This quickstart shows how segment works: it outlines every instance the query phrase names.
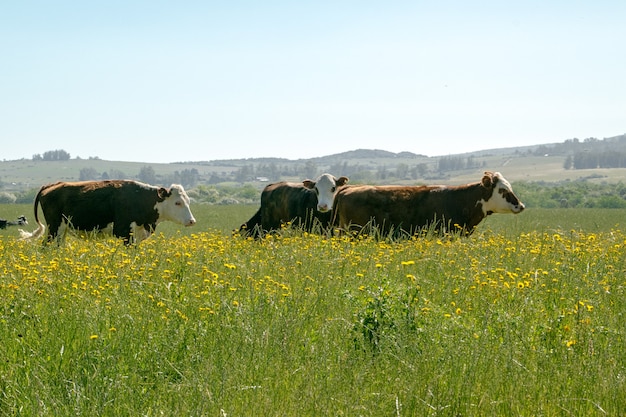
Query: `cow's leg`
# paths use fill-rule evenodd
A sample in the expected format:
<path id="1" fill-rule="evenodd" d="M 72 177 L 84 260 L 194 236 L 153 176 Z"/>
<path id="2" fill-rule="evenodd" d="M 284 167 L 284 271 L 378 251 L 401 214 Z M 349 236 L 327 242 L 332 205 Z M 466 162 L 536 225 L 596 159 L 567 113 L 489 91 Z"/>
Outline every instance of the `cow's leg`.
<path id="1" fill-rule="evenodd" d="M 55 220 L 48 223 L 48 231 L 46 239 L 44 240 L 44 244 L 49 243 L 56 239 L 58 244 L 59 242 L 60 244 L 59 233 L 59 229 L 61 225 L 65 225 L 62 220 L 58 220 L 58 221 Z"/>
<path id="2" fill-rule="evenodd" d="M 256 239 L 262 237 L 261 222 L 262 215 L 261 214 L 261 208 L 259 208 L 255 214 L 246 223 L 242 224 L 238 232 L 244 236 L 251 236 Z"/>
<path id="3" fill-rule="evenodd" d="M 131 224 L 124 222 L 115 221 L 113 227 L 113 235 L 119 238 L 123 238 L 124 244 L 128 246 L 131 242 Z"/>
<path id="4" fill-rule="evenodd" d="M 133 233 L 133 239 L 134 243 L 139 243 L 144 240 L 151 236 L 153 230 L 150 225 L 137 225 L 134 221 L 131 226 Z"/>
<path id="5" fill-rule="evenodd" d="M 261 227 L 263 231 L 275 231 L 280 230 L 284 222 L 287 222 L 291 219 L 282 220 L 280 216 L 273 212 L 269 209 L 264 209 L 261 215 Z"/>

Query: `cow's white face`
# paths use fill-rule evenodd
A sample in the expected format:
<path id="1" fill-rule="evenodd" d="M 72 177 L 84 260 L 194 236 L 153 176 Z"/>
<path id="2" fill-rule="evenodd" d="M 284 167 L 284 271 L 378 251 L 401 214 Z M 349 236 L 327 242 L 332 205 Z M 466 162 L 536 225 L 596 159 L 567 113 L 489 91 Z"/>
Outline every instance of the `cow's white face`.
<path id="1" fill-rule="evenodd" d="M 312 189 L 316 192 L 318 202 L 317 205 L 317 210 L 321 212 L 326 212 L 332 210 L 334 198 L 338 187 L 342 186 L 348 182 L 348 178 L 344 177 L 336 178 L 330 174 L 323 174 L 314 181 L 306 180 L 302 182 L 307 188 Z"/>
<path id="2" fill-rule="evenodd" d="M 190 200 L 186 193 L 181 185 L 173 184 L 168 191 L 171 193 L 165 197 L 164 201 L 156 203 L 155 208 L 159 214 L 157 222 L 168 220 L 186 226 L 190 226 L 195 225 L 196 221 L 190 209 Z"/>
<path id="3" fill-rule="evenodd" d="M 482 180 L 482 184 L 485 188 L 492 189 L 491 196 L 485 201 L 484 199 L 479 202 L 482 203 L 482 209 L 485 215 L 493 213 L 519 213 L 525 209 L 524 205 L 513 192 L 512 188 L 508 181 L 498 172 L 493 173 L 485 172 L 485 175 Z"/>

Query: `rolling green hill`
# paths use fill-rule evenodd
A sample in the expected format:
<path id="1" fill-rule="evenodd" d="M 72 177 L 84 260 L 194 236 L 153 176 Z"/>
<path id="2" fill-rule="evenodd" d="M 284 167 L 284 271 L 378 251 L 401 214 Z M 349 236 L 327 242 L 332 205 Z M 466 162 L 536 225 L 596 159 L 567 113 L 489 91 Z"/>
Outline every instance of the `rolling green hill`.
<path id="1" fill-rule="evenodd" d="M 27 159 L 0 162 L 0 198 L 0 202 L 28 202 L 41 185 L 57 181 L 74 181 L 84 179 L 127 178 L 166 186 L 174 183 L 182 183 L 197 201 L 222 204 L 239 203 L 256 203 L 260 190 L 268 183 L 281 180 L 300 181 L 305 178 L 314 178 L 322 172 L 348 176 L 351 183 L 422 184 L 459 184 L 478 181 L 485 170 L 500 171 L 512 183 L 519 184 L 532 191 L 536 183 L 551 187 L 574 183 L 597 184 L 603 187 L 598 194 L 612 193 L 611 184 L 626 183 L 626 135 L 600 140 L 591 138 L 581 141 L 573 139 L 564 142 L 533 146 L 495 149 L 433 157 L 408 152 L 394 153 L 377 149 L 361 149 L 310 159 L 257 158 L 169 163 L 161 164 L 138 162 L 109 161 L 96 158 L 59 160 Z M 552 195 L 553 201 L 564 201 L 560 195 Z"/>

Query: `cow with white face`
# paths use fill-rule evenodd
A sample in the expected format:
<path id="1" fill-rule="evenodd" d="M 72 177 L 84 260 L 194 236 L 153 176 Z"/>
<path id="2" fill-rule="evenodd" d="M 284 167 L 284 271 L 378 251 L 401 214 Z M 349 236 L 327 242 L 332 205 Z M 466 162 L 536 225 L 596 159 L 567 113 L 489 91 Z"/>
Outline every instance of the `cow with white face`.
<path id="1" fill-rule="evenodd" d="M 514 193 L 510 184 L 499 172 L 492 173 L 486 172 L 481 182 L 483 187 L 488 190 L 492 190 L 491 195 L 486 199 L 481 199 L 479 203 L 485 216 L 495 213 L 510 213 L 517 214 L 524 210 L 525 206 Z"/>
<path id="2" fill-rule="evenodd" d="M 38 206 L 40 205 L 48 226 L 48 242 L 58 237 L 60 227 L 69 227 L 84 231 L 99 231 L 112 227 L 113 235 L 123 238 L 125 243 L 138 242 L 150 236 L 154 231 L 158 223 L 168 220 L 186 226 L 191 226 L 197 223 L 189 207 L 190 200 L 181 185 L 173 184 L 169 189 L 153 186 L 130 180 L 109 180 L 103 181 L 60 182 L 43 186 L 37 194 L 34 204 L 34 214 L 38 227 L 34 232 L 30 233 L 20 230 L 23 240 L 42 236 L 46 228 L 38 219 Z"/>
<path id="3" fill-rule="evenodd" d="M 332 210 L 336 189 L 349 181 L 346 177 L 341 177 L 338 179 L 331 175 L 326 173 L 327 174 L 323 174 L 314 181 L 306 179 L 303 182 L 304 187 L 315 192 L 317 199 L 317 204 L 316 208 L 319 212 L 324 213 Z"/>
<path id="4" fill-rule="evenodd" d="M 364 227 L 373 228 L 384 234 L 393 231 L 402 231 L 409 234 L 416 233 L 423 229 L 433 228 L 442 231 L 459 229 L 463 234 L 470 235 L 483 219 L 494 213 L 520 213 L 526 208 L 513 192 L 511 186 L 500 173 L 486 171 L 479 182 L 455 186 L 441 185 L 408 186 L 394 185 L 345 187 L 338 192 L 335 199 L 334 220 L 343 231 L 361 231 Z"/>
<path id="5" fill-rule="evenodd" d="M 291 222 L 292 226 L 300 227 L 309 232 L 318 226 L 320 231 L 327 229 L 331 223 L 334 198 L 338 190 L 348 182 L 348 177 L 337 178 L 330 174 L 326 173 L 314 180 L 305 179 L 302 183 L 279 182 L 266 186 L 261 195 L 261 206 L 252 218 L 241 226 L 240 233 L 249 236 L 260 237 L 266 232 L 280 229 L 282 225 Z"/>

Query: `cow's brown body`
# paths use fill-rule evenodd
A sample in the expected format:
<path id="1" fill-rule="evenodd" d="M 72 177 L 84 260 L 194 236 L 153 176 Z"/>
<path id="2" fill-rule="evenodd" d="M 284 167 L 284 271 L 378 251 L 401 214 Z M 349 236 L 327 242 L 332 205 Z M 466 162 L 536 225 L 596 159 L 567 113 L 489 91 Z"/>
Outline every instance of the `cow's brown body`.
<path id="1" fill-rule="evenodd" d="M 509 185 L 499 173 L 494 174 L 486 172 L 481 182 L 456 186 L 370 186 L 366 185 L 346 187 L 339 191 L 335 200 L 335 220 L 342 230 L 360 230 L 364 227 L 376 227 L 377 231 L 384 234 L 400 230 L 407 233 L 415 233 L 422 229 L 431 227 L 437 230 L 458 230 L 470 235 L 477 225 L 487 216 L 495 212 L 519 213 L 525 207 L 512 192 Z M 499 199 L 497 207 L 490 200 L 494 198 Z M 499 182 L 505 187 L 497 188 Z"/>
<path id="2" fill-rule="evenodd" d="M 48 227 L 48 241 L 57 237 L 61 225 L 65 223 L 75 229 L 88 231 L 104 229 L 113 224 L 113 235 L 123 238 L 126 244 L 130 242 L 131 234 L 141 231 L 141 237 L 147 237 L 154 231 L 158 222 L 162 220 L 171 220 L 188 225 L 196 224 L 188 206 L 189 200 L 181 186 L 174 185 L 169 189 L 156 187 L 130 180 L 108 180 L 104 181 L 60 182 L 42 186 L 34 201 L 34 215 L 39 228 L 32 234 L 25 233 L 26 238 L 43 234 L 44 228 L 38 217 L 38 205 L 40 205 Z M 166 215 L 159 213 L 158 206 L 170 198 L 181 199 L 175 203 L 177 214 L 168 206 Z"/>
<path id="3" fill-rule="evenodd" d="M 243 230 L 248 230 L 251 235 L 256 236 L 260 233 L 280 229 L 282 225 L 290 222 L 294 227 L 300 227 L 310 231 L 317 222 L 323 227 L 327 227 L 331 220 L 331 212 L 322 213 L 316 210 L 317 200 L 315 193 L 311 190 L 298 183 L 279 182 L 266 187 L 261 196 L 261 206 L 252 218 L 242 226 Z"/>

